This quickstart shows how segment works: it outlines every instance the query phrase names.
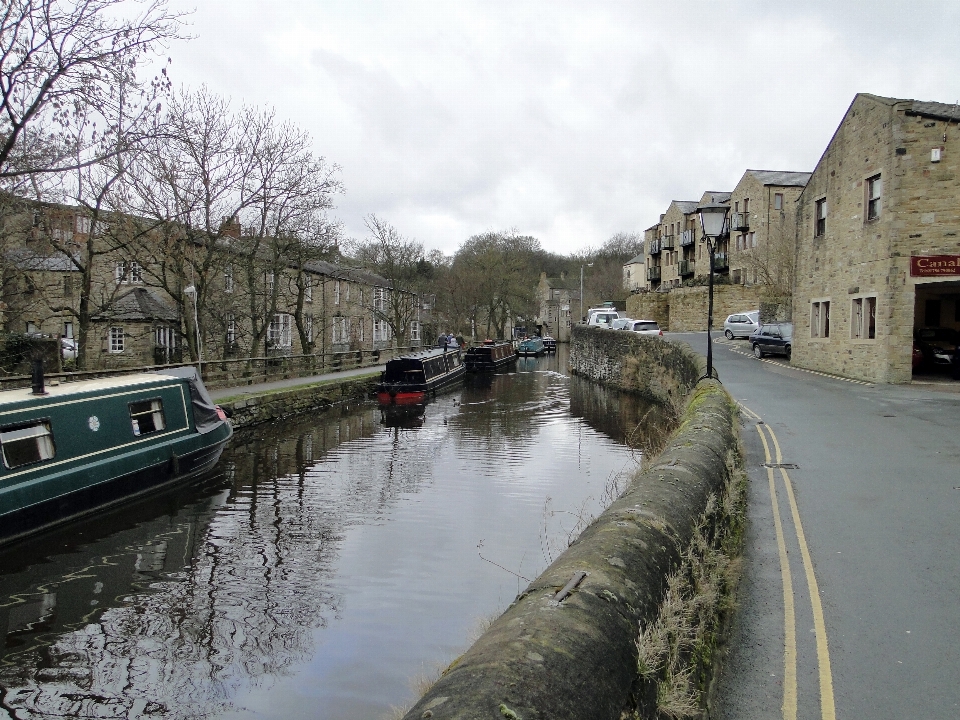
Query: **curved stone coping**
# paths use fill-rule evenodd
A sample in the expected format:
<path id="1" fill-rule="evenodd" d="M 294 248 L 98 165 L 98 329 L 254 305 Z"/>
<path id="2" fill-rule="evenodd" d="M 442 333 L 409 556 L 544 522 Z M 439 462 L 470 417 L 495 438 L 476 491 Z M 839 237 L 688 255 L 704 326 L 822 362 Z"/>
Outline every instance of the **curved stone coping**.
<path id="1" fill-rule="evenodd" d="M 720 494 L 729 474 L 727 455 L 737 447 L 734 403 L 717 381 L 703 381 L 696 389 L 676 434 L 652 467 L 635 477 L 627 492 L 594 521 L 570 547 L 525 590 L 464 655 L 460 657 L 406 715 L 405 720 L 432 718 L 436 720 L 493 718 L 550 719 L 619 718 L 637 678 L 637 629 L 657 619 L 668 576 L 677 566 L 712 493 Z M 558 603 L 555 596 L 581 572 L 587 575 Z"/>

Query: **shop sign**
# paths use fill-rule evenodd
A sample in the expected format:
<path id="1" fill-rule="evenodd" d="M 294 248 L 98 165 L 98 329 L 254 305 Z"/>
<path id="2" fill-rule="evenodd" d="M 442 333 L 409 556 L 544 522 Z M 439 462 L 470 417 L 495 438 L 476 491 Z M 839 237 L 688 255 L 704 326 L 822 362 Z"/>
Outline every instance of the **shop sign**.
<path id="1" fill-rule="evenodd" d="M 930 256 L 911 256 L 911 263 L 910 276 L 915 277 L 954 276 L 960 275 L 960 255 L 934 255 Z"/>

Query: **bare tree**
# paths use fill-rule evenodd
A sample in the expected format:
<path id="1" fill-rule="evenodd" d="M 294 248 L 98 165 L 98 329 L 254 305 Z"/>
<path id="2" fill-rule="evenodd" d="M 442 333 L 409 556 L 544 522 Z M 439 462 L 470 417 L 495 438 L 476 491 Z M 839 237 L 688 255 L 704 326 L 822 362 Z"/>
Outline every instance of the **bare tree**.
<path id="1" fill-rule="evenodd" d="M 368 240 L 352 242 L 351 247 L 357 262 L 375 272 L 390 282 L 390 288 L 375 288 L 373 295 L 366 304 L 373 314 L 375 320 L 386 322 L 394 339 L 395 348 L 404 346 L 411 323 L 418 318 L 418 302 L 430 274 L 430 264 L 425 260 L 423 243 L 403 237 L 396 228 L 388 222 L 372 214 L 363 219 L 370 234 Z"/>
<path id="2" fill-rule="evenodd" d="M 133 17 L 122 17 L 122 11 L 133 4 L 117 0 L 7 0 L 0 11 L 0 177 L 8 181 L 7 189 L 19 179 L 89 166 L 125 150 L 123 146 L 102 139 L 123 127 L 127 113 L 134 107 L 134 92 L 140 107 L 133 114 L 154 106 L 157 96 L 169 86 L 165 68 L 148 82 L 136 78 L 137 64 L 179 35 L 182 15 L 168 10 L 166 0 L 151 0 L 136 5 L 140 12 Z M 101 115 L 99 124 L 87 122 L 91 109 Z"/>

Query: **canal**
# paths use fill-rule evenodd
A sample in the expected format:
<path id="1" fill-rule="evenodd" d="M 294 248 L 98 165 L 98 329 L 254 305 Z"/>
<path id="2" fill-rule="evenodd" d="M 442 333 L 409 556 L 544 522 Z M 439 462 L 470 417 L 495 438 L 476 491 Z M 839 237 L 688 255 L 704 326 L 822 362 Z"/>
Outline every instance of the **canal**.
<path id="1" fill-rule="evenodd" d="M 469 644 L 614 496 L 641 460 L 643 439 L 664 432 L 657 408 L 566 375 L 565 346 L 558 357 L 520 359 L 514 372 L 485 377 L 433 400 L 420 415 L 386 416 L 368 402 L 237 434 L 211 478 L 18 545 L 0 555 L 0 629 L 5 629 L 0 665 L 0 705 L 10 717 L 187 718 L 381 718 L 416 699 L 417 685 L 431 680 Z"/>

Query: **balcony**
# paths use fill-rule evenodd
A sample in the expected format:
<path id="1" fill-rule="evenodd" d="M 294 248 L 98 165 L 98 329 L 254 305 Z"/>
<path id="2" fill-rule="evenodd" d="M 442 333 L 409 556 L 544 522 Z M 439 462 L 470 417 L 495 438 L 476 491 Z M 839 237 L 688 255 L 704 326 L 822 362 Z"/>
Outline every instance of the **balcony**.
<path id="1" fill-rule="evenodd" d="M 685 247 L 694 245 L 695 241 L 695 230 L 689 229 L 682 232 L 680 236 L 680 243 L 681 247 Z"/>
<path id="2" fill-rule="evenodd" d="M 689 276 L 695 273 L 695 260 L 681 260 L 679 263 L 679 272 L 681 276 Z"/>
<path id="3" fill-rule="evenodd" d="M 749 213 L 734 213 L 731 220 L 731 231 L 745 231 L 749 229 Z"/>
<path id="4" fill-rule="evenodd" d="M 671 235 L 666 235 L 661 240 L 662 250 L 672 250 L 676 248 L 675 241 L 675 236 Z"/>
<path id="5" fill-rule="evenodd" d="M 727 253 L 716 253 L 714 256 L 714 271 L 725 271 L 729 269 L 729 265 Z"/>
<path id="6" fill-rule="evenodd" d="M 651 241 L 649 253 L 652 255 L 657 255 L 661 253 L 661 243 L 660 239 L 655 239 Z"/>
<path id="7" fill-rule="evenodd" d="M 652 266 L 647 268 L 647 281 L 658 282 L 661 280 L 661 266 Z"/>

